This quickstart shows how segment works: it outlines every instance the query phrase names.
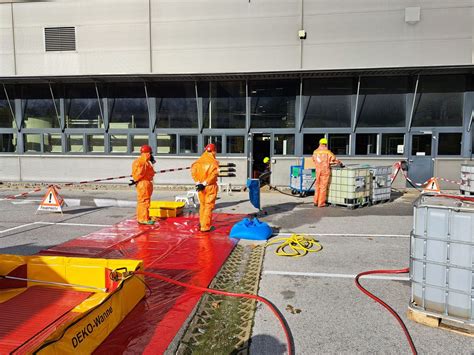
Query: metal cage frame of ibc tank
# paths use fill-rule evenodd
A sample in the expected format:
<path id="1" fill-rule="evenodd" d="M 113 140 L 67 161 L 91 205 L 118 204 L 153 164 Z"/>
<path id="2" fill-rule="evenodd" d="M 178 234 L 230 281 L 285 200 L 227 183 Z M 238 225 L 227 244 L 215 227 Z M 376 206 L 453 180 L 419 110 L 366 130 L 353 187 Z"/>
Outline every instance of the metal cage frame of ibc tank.
<path id="1" fill-rule="evenodd" d="M 372 184 L 372 176 L 369 167 L 363 167 L 357 163 L 353 165 L 347 165 L 343 168 L 335 166 L 331 168 L 331 174 L 327 194 L 327 203 L 332 206 L 343 206 L 352 209 L 359 207 L 370 205 L 370 199 Z M 357 190 L 357 180 L 362 179 L 364 180 L 363 189 Z M 348 171 L 354 171 L 354 176 L 341 176 L 343 171 L 348 175 Z M 355 171 L 365 171 L 365 175 L 359 175 L 359 173 L 355 173 Z M 354 187 L 354 191 L 346 191 L 350 187 Z M 351 193 L 354 197 L 350 198 L 345 197 Z M 346 190 L 343 191 L 344 187 Z"/>
<path id="2" fill-rule="evenodd" d="M 392 166 L 380 166 L 371 166 L 368 168 L 371 173 L 372 179 L 371 183 L 370 202 L 372 204 L 387 202 L 391 201 L 391 195 L 392 183 L 391 178 L 392 170 Z M 381 173 L 382 170 L 385 173 Z M 382 182 L 382 185 L 379 183 Z"/>
<path id="3" fill-rule="evenodd" d="M 474 165 L 472 164 L 461 164 L 460 178 L 461 180 L 460 190 L 461 194 L 469 196 L 473 196 L 474 194 Z M 470 168 L 469 169 L 465 171 L 466 168 Z M 470 170 L 472 171 L 467 171 Z"/>
<path id="4" fill-rule="evenodd" d="M 459 325 L 464 329 L 472 332 L 474 325 L 474 256 L 474 250 L 471 251 L 471 268 L 451 263 L 451 252 L 453 245 L 467 245 L 474 249 L 474 242 L 471 235 L 471 241 L 466 241 L 453 239 L 449 238 L 452 233 L 452 218 L 448 216 L 446 229 L 447 233 L 445 239 L 441 239 L 428 236 L 428 209 L 436 209 L 449 210 L 448 215 L 455 212 L 474 213 L 474 205 L 472 208 L 459 206 L 457 207 L 428 204 L 423 202 L 428 198 L 437 196 L 435 195 L 422 195 L 414 202 L 414 220 L 413 229 L 410 235 L 410 268 L 411 296 L 409 309 L 413 311 L 444 320 L 454 322 Z M 449 287 L 451 269 L 456 269 L 471 271 L 471 293 Z M 466 318 L 454 315 L 449 310 L 450 305 L 449 301 L 449 297 L 451 293 L 467 296 L 470 300 Z M 427 259 L 427 245 L 429 240 L 437 242 L 442 242 L 446 243 L 446 252 L 445 259 L 447 261 L 443 263 Z M 444 291 L 444 311 L 442 312 L 427 307 L 427 299 L 426 294 L 427 288 Z M 444 286 L 433 285 L 426 282 L 428 264 L 444 267 Z M 417 208 L 425 208 L 425 217 L 423 229 L 424 236 L 415 235 L 416 215 Z M 421 262 L 423 269 L 423 274 L 421 282 L 415 280 L 414 262 Z M 417 239 L 423 241 L 423 258 L 419 258 L 415 257 L 415 243 Z M 421 285 L 421 304 L 415 303 L 415 294 L 414 285 Z"/>

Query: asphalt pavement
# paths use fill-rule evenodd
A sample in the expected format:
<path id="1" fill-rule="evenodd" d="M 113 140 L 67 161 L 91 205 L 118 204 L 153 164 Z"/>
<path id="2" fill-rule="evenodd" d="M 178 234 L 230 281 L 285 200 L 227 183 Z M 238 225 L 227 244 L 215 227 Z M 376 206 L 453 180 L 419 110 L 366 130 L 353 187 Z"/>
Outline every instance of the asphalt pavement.
<path id="1" fill-rule="evenodd" d="M 248 194 L 244 192 L 221 193 L 218 197 L 215 213 L 258 213 L 262 220 L 269 222 L 282 237 L 294 233 L 306 233 L 319 240 L 323 247 L 322 251 L 299 258 L 287 258 L 274 255 L 275 246 L 267 247 L 261 279 L 259 294 L 268 298 L 281 310 L 291 329 L 297 354 L 338 353 L 409 353 L 410 349 L 401 329 L 393 317 L 379 305 L 364 295 L 355 287 L 353 276 L 359 272 L 376 269 L 401 269 L 409 266 L 409 234 L 412 227 L 413 200 L 418 196 L 413 192 L 405 194 L 395 193 L 393 202 L 351 210 L 341 207 L 317 208 L 312 205 L 312 197 L 301 198 L 273 191 L 261 193 L 262 211 L 256 209 L 248 202 Z M 28 195 L 26 199 L 0 202 L 0 253 L 17 254 L 34 254 L 41 250 L 133 217 L 135 210 L 135 191 L 127 188 L 108 189 L 61 189 L 60 193 L 70 204 L 60 213 L 35 212 L 44 192 Z M 474 342 L 471 338 L 440 329 L 430 328 L 406 319 L 406 313 L 410 298 L 410 285 L 406 274 L 390 276 L 386 278 L 361 280 L 363 284 L 388 303 L 402 316 L 420 353 L 442 353 L 473 354 Z M 286 354 L 284 337 L 280 326 L 266 307 L 258 304 L 251 344 L 251 354 Z M 182 195 L 184 191 L 155 190 L 153 200 L 173 200 L 175 195 Z M 0 189 L 0 198 L 26 190 Z"/>

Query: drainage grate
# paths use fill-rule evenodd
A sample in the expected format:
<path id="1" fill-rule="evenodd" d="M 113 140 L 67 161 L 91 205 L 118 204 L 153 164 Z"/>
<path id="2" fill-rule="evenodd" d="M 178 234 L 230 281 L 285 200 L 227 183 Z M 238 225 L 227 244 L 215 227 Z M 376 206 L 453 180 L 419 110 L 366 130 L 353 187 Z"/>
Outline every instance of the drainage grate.
<path id="1" fill-rule="evenodd" d="M 202 298 L 196 312 L 180 342 L 176 353 L 181 355 L 196 354 L 248 354 L 251 333 L 256 306 L 256 301 L 248 299 L 205 294 Z M 264 253 L 264 245 L 252 245 L 239 243 L 235 248 L 224 265 L 211 284 L 210 288 L 240 293 L 257 294 Z"/>

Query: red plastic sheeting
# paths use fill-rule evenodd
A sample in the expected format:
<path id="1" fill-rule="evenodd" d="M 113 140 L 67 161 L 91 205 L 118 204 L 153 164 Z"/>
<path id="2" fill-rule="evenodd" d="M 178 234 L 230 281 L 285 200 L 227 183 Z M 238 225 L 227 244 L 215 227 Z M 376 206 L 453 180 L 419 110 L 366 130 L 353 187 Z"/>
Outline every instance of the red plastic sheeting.
<path id="1" fill-rule="evenodd" d="M 91 295 L 91 293 L 65 289 L 37 286 L 33 286 L 16 296 L 0 304 L 0 312 L 1 316 L 0 327 L 0 354 L 15 352 L 20 353 L 26 353 L 46 339 L 55 328 L 70 318 L 70 310 L 79 304 Z"/>
<path id="2" fill-rule="evenodd" d="M 144 261 L 145 269 L 181 281 L 204 287 L 208 286 L 234 247 L 237 242 L 228 237 L 232 225 L 243 219 L 244 215 L 214 214 L 213 225 L 217 228 L 211 233 L 200 233 L 198 226 L 198 215 L 189 215 L 159 221 L 153 226 L 138 225 L 135 220 L 128 220 L 110 227 L 41 252 L 50 255 L 75 255 L 91 257 L 139 259 Z M 122 352 L 158 354 L 165 351 L 201 297 L 202 292 L 193 291 L 152 279 L 147 278 L 146 282 L 152 290 L 151 295 L 137 305 L 134 309 L 95 352 L 97 354 L 124 353 Z"/>

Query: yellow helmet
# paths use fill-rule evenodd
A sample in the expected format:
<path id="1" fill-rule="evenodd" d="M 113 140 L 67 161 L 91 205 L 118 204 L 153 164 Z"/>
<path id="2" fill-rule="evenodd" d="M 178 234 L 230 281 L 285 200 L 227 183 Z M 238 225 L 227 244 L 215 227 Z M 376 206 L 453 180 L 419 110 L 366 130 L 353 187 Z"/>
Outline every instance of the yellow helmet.
<path id="1" fill-rule="evenodd" d="M 270 158 L 268 157 L 266 157 L 263 159 L 263 163 L 267 164 L 270 160 Z"/>
<path id="2" fill-rule="evenodd" d="M 323 145 L 327 145 L 328 144 L 328 140 L 326 138 L 322 138 L 319 140 L 319 144 Z"/>

